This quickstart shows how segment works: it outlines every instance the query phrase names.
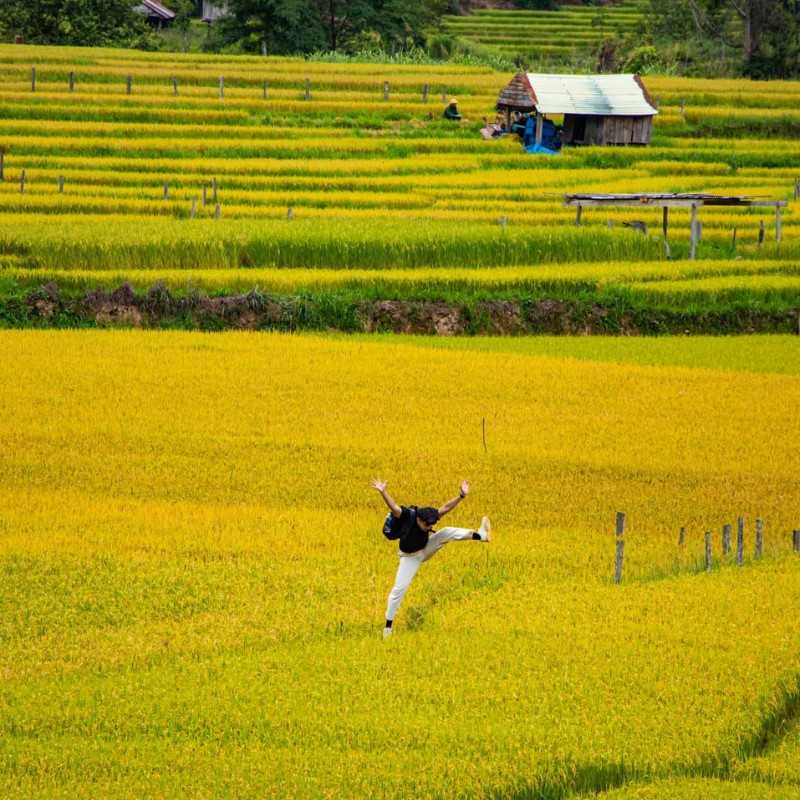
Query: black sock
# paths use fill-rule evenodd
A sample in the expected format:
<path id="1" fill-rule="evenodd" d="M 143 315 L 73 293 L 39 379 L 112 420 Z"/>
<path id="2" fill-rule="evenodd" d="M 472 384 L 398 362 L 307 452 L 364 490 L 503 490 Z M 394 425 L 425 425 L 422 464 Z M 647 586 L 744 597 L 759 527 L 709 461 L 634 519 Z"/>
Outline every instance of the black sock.
<path id="1" fill-rule="evenodd" d="M 385 627 L 391 629 L 393 621 L 391 620 L 386 620 L 386 624 Z"/>
<path id="2" fill-rule="evenodd" d="M 473 532 L 472 535 L 472 539 L 475 540 L 481 540 L 481 537 L 479 533 L 477 532 Z"/>

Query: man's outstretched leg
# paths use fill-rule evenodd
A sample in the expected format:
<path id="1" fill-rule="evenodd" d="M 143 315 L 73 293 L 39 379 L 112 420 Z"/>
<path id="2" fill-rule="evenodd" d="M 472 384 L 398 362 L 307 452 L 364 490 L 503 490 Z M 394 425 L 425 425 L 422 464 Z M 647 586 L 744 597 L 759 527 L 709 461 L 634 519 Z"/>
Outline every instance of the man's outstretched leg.
<path id="1" fill-rule="evenodd" d="M 428 560 L 446 544 L 453 541 L 468 540 L 476 540 L 487 542 L 491 541 L 491 525 L 488 517 L 483 517 L 481 526 L 477 531 L 470 529 L 450 527 L 446 527 L 432 535 L 423 551 L 423 561 Z"/>

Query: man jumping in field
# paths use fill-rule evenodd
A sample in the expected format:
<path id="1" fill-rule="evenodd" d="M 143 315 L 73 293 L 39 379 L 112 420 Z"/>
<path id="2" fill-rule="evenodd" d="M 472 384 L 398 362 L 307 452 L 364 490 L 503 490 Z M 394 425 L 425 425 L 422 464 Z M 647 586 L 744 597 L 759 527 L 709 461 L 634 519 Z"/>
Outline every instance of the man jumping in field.
<path id="1" fill-rule="evenodd" d="M 372 485 L 380 493 L 399 527 L 399 555 L 400 561 L 394 587 L 389 596 L 386 614 L 386 624 L 383 633 L 385 639 L 392 634 L 392 624 L 404 596 L 420 565 L 431 558 L 447 543 L 459 540 L 469 540 L 490 541 L 491 527 L 489 519 L 484 516 L 479 530 L 451 527 L 446 527 L 437 532 L 433 531 L 433 525 L 462 501 L 469 492 L 469 481 L 462 480 L 459 494 L 439 508 L 427 507 L 416 508 L 400 506 L 386 493 L 387 482 L 373 478 Z"/>

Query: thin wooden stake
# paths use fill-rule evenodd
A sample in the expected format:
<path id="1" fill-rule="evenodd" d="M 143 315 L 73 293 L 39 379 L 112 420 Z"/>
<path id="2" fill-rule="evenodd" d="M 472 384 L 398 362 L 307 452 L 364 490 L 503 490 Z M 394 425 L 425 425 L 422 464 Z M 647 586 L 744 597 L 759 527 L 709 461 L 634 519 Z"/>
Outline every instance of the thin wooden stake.
<path id="1" fill-rule="evenodd" d="M 499 220 L 501 228 L 505 231 L 507 221 L 507 217 L 505 215 L 501 215 Z"/>
<path id="2" fill-rule="evenodd" d="M 63 195 L 64 193 L 65 178 L 63 175 L 59 176 L 59 193 Z"/>
<path id="3" fill-rule="evenodd" d="M 287 211 L 287 220 L 291 221 L 293 218 L 293 208 L 289 207 Z"/>
<path id="4" fill-rule="evenodd" d="M 776 240 L 779 244 L 782 238 L 781 221 L 781 206 L 778 204 L 776 204 Z"/>
<path id="5" fill-rule="evenodd" d="M 131 95 L 132 93 L 132 77 L 129 73 L 126 78 L 126 81 L 127 95 Z"/>
<path id="6" fill-rule="evenodd" d="M 665 240 L 667 239 L 668 231 L 668 218 L 669 210 L 666 205 L 663 209 L 662 220 L 662 227 L 663 235 Z"/>
<path id="7" fill-rule="evenodd" d="M 624 534 L 625 528 L 625 512 L 617 512 L 616 517 L 616 536 L 621 538 Z"/>
<path id="8" fill-rule="evenodd" d="M 164 180 L 163 189 L 163 198 L 165 201 L 168 200 L 169 194 L 169 189 L 168 182 Z"/>
<path id="9" fill-rule="evenodd" d="M 795 529 L 793 532 L 793 550 L 796 552 L 800 552 L 800 529 Z"/>
<path id="10" fill-rule="evenodd" d="M 706 530 L 705 535 L 705 565 L 706 571 L 711 571 L 711 532 Z"/>
<path id="11" fill-rule="evenodd" d="M 215 219 L 218 220 L 220 219 L 220 206 L 218 203 L 215 208 Z"/>
<path id="12" fill-rule="evenodd" d="M 488 452 L 487 448 L 486 439 L 485 418 L 486 417 L 482 418 L 482 439 L 483 443 L 484 451 L 486 454 Z"/>
<path id="13" fill-rule="evenodd" d="M 756 521 L 756 535 L 755 556 L 756 560 L 762 558 L 763 544 L 763 520 L 759 517 Z"/>
<path id="14" fill-rule="evenodd" d="M 267 90 L 268 89 L 266 80 L 264 80 L 263 83 L 263 99 L 266 100 L 268 95 Z"/>
<path id="15" fill-rule="evenodd" d="M 307 101 L 310 100 L 310 88 L 311 82 L 309 77 L 308 76 L 305 80 L 305 98 Z"/>
<path id="16" fill-rule="evenodd" d="M 207 205 L 207 187 L 204 185 L 202 188 L 202 203 L 204 207 Z"/>
<path id="17" fill-rule="evenodd" d="M 680 113 L 682 118 L 685 118 L 685 98 L 682 98 L 681 101 L 680 109 Z"/>
<path id="18" fill-rule="evenodd" d="M 733 230 L 732 245 L 732 247 L 735 251 L 737 244 L 737 229 L 735 226 Z"/>
<path id="19" fill-rule="evenodd" d="M 763 244 L 765 232 L 765 227 L 764 222 L 762 219 L 760 222 L 758 240 L 758 245 L 760 246 Z"/>
<path id="20" fill-rule="evenodd" d="M 581 225 L 582 210 L 582 206 L 578 203 L 576 211 L 576 215 L 575 226 L 578 227 Z"/>
<path id="21" fill-rule="evenodd" d="M 216 205 L 218 202 L 218 184 L 217 179 L 215 176 L 213 179 L 213 203 Z"/>
<path id="22" fill-rule="evenodd" d="M 178 86 L 178 80 L 176 76 L 173 76 L 173 92 L 176 97 L 179 95 Z"/>
<path id="23" fill-rule="evenodd" d="M 26 177 L 26 175 L 24 168 L 21 172 L 21 178 L 20 191 L 21 195 L 24 195 L 25 191 Z"/>
<path id="24" fill-rule="evenodd" d="M 724 557 L 727 557 L 729 555 L 731 548 L 731 525 L 727 524 L 722 526 L 722 552 Z"/>
<path id="25" fill-rule="evenodd" d="M 74 71 L 69 73 L 69 91 L 70 93 L 74 93 L 75 80 L 75 75 Z"/>
<path id="26" fill-rule="evenodd" d="M 800 179 L 795 179 L 794 184 L 794 192 L 793 197 L 796 201 L 800 196 Z"/>
<path id="27" fill-rule="evenodd" d="M 422 101 L 425 105 L 428 101 L 429 86 L 426 82 L 423 87 L 422 96 Z"/>
<path id="28" fill-rule="evenodd" d="M 680 547 L 681 546 L 683 545 L 685 541 L 685 536 L 686 530 L 685 526 L 680 528 L 679 539 L 678 543 Z"/>
<path id="29" fill-rule="evenodd" d="M 691 210 L 691 229 L 690 252 L 690 259 L 694 260 L 696 255 L 697 237 L 697 206 L 692 203 Z"/>
<path id="30" fill-rule="evenodd" d="M 32 66 L 31 71 L 31 91 L 35 93 L 36 85 L 36 68 Z"/>
<path id="31" fill-rule="evenodd" d="M 744 520 L 743 516 L 738 516 L 737 541 L 737 556 L 736 558 L 738 567 L 743 565 L 744 541 Z"/>
<path id="32" fill-rule="evenodd" d="M 390 84 L 388 80 L 384 82 L 384 101 L 387 102 L 389 101 L 389 90 Z"/>
<path id="33" fill-rule="evenodd" d="M 4 181 L 5 180 L 4 171 L 4 152 L 0 151 L 0 181 Z"/>
<path id="34" fill-rule="evenodd" d="M 219 98 L 222 99 L 224 98 L 224 77 L 220 75 L 219 82 Z"/>

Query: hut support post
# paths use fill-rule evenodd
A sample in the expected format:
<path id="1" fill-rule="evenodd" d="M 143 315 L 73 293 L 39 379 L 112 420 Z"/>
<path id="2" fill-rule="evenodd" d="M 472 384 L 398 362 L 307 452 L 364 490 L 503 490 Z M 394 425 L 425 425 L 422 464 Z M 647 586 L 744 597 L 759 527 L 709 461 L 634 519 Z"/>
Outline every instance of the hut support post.
<path id="1" fill-rule="evenodd" d="M 536 126 L 535 141 L 536 145 L 540 145 L 542 141 L 543 131 L 543 123 L 544 119 L 543 115 L 537 112 L 536 119 Z"/>
<path id="2" fill-rule="evenodd" d="M 697 235 L 697 206 L 692 203 L 691 210 L 691 230 L 690 253 L 690 259 L 694 260 L 696 255 Z"/>
<path id="3" fill-rule="evenodd" d="M 582 210 L 582 206 L 579 204 L 577 205 L 576 218 L 575 224 L 578 228 L 581 224 Z"/>
<path id="4" fill-rule="evenodd" d="M 669 210 L 667 206 L 664 206 L 663 210 L 663 214 L 662 225 L 664 239 L 667 239 L 668 229 L 668 212 Z"/>
<path id="5" fill-rule="evenodd" d="M 511 133 L 511 113 L 510 108 L 506 107 L 505 111 L 505 115 L 506 133 Z"/>

